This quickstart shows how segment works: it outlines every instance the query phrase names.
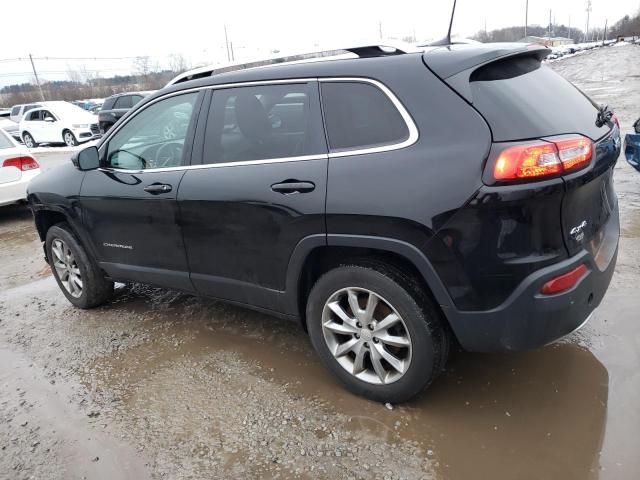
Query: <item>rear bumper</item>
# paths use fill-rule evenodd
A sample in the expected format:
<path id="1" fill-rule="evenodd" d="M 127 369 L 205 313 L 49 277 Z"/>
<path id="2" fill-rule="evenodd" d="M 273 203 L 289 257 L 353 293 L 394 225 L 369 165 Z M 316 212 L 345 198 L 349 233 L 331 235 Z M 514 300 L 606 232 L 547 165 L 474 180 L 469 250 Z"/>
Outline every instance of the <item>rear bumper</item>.
<path id="1" fill-rule="evenodd" d="M 16 181 L 0 184 L 0 206 L 9 205 L 26 199 L 27 195 L 27 188 L 31 180 L 40 173 L 40 169 L 23 172 L 20 179 Z"/>
<path id="2" fill-rule="evenodd" d="M 602 300 L 610 283 L 614 271 L 617 258 L 619 230 L 618 212 L 616 208 L 606 226 L 606 233 L 598 252 L 594 255 L 585 250 L 566 260 L 540 270 L 525 279 L 503 304 L 491 310 L 477 312 L 452 310 L 446 309 L 445 313 L 462 347 L 469 351 L 484 352 L 528 350 L 545 345 L 570 333 L 582 326 Z M 540 290 L 547 281 L 578 266 L 583 263 L 588 267 L 588 272 L 571 290 L 555 295 L 540 295 Z"/>

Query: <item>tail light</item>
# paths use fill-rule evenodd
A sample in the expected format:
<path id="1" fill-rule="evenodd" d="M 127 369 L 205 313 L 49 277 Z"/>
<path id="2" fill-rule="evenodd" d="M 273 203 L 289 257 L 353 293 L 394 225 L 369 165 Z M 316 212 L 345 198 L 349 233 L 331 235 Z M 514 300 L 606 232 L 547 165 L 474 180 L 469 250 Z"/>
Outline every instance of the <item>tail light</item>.
<path id="1" fill-rule="evenodd" d="M 544 284 L 540 292 L 545 295 L 551 295 L 561 293 L 568 290 L 577 284 L 579 280 L 583 278 L 587 274 L 588 270 L 587 266 L 583 263 L 574 269 L 564 274 L 558 276 L 550 280 Z"/>
<path id="2" fill-rule="evenodd" d="M 501 151 L 494 163 L 493 176 L 496 181 L 512 181 L 531 180 L 558 175 L 580 169 L 588 165 L 591 161 L 593 154 L 593 144 L 591 140 L 579 135 L 571 135 L 553 140 L 528 142 L 521 145 L 511 146 Z"/>
<path id="3" fill-rule="evenodd" d="M 39 164 L 37 162 L 33 157 L 27 156 L 23 156 L 6 159 L 1 166 L 6 167 L 15 167 L 22 171 L 26 171 L 35 169 L 39 168 Z"/>

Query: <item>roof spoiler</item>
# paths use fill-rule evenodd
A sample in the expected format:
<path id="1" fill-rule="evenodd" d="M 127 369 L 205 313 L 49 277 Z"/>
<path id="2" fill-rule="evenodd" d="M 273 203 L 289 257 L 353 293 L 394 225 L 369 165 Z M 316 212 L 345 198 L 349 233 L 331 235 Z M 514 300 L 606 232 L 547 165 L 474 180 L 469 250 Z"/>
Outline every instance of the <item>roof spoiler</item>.
<path id="1" fill-rule="evenodd" d="M 472 104 L 472 97 L 469 82 L 471 74 L 479 68 L 490 63 L 512 57 L 525 56 L 533 56 L 540 62 L 552 51 L 542 45 L 517 43 L 490 43 L 478 45 L 453 45 L 424 51 L 423 58 L 426 66 L 468 101 Z"/>

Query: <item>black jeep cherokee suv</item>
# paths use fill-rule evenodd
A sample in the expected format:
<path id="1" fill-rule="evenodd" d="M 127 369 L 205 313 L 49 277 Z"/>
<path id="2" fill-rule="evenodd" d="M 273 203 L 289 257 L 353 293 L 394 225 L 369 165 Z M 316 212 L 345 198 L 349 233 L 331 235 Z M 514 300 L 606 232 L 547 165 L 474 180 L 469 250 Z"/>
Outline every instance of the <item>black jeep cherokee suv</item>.
<path id="1" fill-rule="evenodd" d="M 540 63 L 549 50 L 515 43 L 430 47 L 415 53 L 365 48 L 357 58 L 291 63 L 228 72 L 177 84 L 161 90 L 135 106 L 103 138 L 98 148 L 90 146 L 66 165 L 39 176 L 30 185 L 28 198 L 49 264 L 64 295 L 79 308 L 92 308 L 109 300 L 115 280 L 142 282 L 221 299 L 300 321 L 325 365 L 353 392 L 380 401 L 404 401 L 424 389 L 444 367 L 452 338 L 471 351 L 523 350 L 544 345 L 579 328 L 603 298 L 615 266 L 619 231 L 618 208 L 611 175 L 620 151 L 619 127 L 609 111 L 599 108 L 579 90 Z M 162 131 L 170 124 L 177 134 L 168 140 Z"/>

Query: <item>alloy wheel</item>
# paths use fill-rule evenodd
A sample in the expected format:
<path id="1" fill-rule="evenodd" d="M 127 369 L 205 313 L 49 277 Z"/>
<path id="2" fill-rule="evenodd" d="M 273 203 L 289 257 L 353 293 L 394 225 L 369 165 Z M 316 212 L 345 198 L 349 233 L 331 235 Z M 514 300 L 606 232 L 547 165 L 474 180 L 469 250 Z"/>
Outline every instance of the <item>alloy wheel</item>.
<path id="1" fill-rule="evenodd" d="M 32 138 L 29 134 L 26 134 L 24 137 L 24 141 L 25 145 L 29 148 L 33 148 L 34 146 L 34 142 Z"/>
<path id="2" fill-rule="evenodd" d="M 51 250 L 53 254 L 53 264 L 60 281 L 69 294 L 75 298 L 81 297 L 83 289 L 83 282 L 79 268 L 73 254 L 68 246 L 61 240 L 61 239 L 55 238 L 51 245 Z"/>
<path id="3" fill-rule="evenodd" d="M 69 146 L 75 146 L 75 138 L 74 138 L 72 133 L 68 132 L 66 132 L 64 136 L 64 140 L 66 145 Z"/>
<path id="4" fill-rule="evenodd" d="M 322 330 L 327 347 L 339 364 L 347 371 L 357 378 L 368 383 L 380 385 L 389 384 L 399 380 L 408 369 L 411 362 L 412 344 L 408 329 L 403 319 L 392 305 L 382 297 L 374 292 L 363 288 L 349 287 L 336 292 L 326 301 L 322 314 Z"/>

